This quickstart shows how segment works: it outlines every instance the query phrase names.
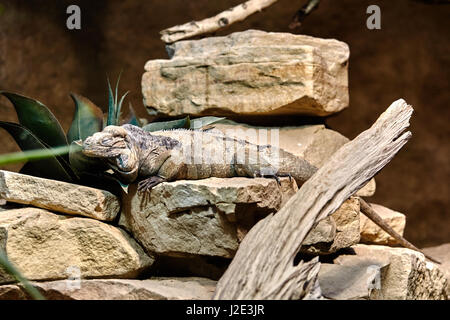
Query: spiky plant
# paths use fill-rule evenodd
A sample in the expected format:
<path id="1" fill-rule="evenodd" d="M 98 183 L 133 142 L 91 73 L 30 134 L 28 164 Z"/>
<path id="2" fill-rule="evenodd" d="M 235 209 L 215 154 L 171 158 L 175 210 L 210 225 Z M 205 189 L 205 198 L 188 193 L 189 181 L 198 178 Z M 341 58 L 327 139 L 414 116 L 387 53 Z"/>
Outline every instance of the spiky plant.
<path id="1" fill-rule="evenodd" d="M 75 112 L 73 120 L 67 134 L 65 134 L 58 120 L 46 106 L 37 100 L 19 94 L 4 91 L 0 92 L 4 96 L 13 104 L 18 117 L 19 123 L 0 121 L 0 127 L 6 130 L 14 139 L 22 151 L 8 154 L 0 155 L 0 166 L 12 163 L 26 162 L 20 171 L 22 173 L 41 177 L 87 185 L 103 187 L 112 191 L 117 191 L 117 180 L 103 172 L 106 168 L 101 161 L 86 157 L 81 152 L 78 142 L 99 131 L 108 125 L 120 125 L 122 105 L 128 92 L 118 98 L 119 75 L 114 94 L 108 78 L 108 112 L 105 116 L 101 109 L 85 97 L 74 93 L 70 94 L 75 104 Z M 191 120 L 186 117 L 179 120 L 151 123 L 142 128 L 148 131 L 154 131 L 166 129 L 181 128 L 199 129 L 203 126 L 222 120 L 224 118 L 207 117 Z M 7 258 L 7 254 L 0 249 L 0 267 L 16 279 L 33 299 L 45 299 L 38 290 L 32 286 L 20 272 Z M 130 117 L 126 122 L 134 125 L 141 126 L 130 103 Z"/>
<path id="2" fill-rule="evenodd" d="M 108 78 L 108 111 L 105 116 L 101 109 L 86 97 L 74 93 L 70 95 L 75 104 L 75 111 L 73 120 L 67 134 L 65 134 L 58 120 L 44 104 L 34 99 L 19 94 L 4 91 L 0 92 L 4 96 L 13 104 L 18 117 L 19 123 L 0 121 L 0 127 L 6 130 L 15 140 L 22 151 L 33 151 L 24 158 L 23 154 L 18 156 L 28 160 L 22 168 L 20 173 L 69 182 L 104 188 L 113 191 L 117 191 L 116 187 L 118 180 L 104 172 L 107 168 L 102 161 L 84 156 L 80 150 L 80 146 L 78 142 L 99 131 L 108 125 L 120 125 L 122 106 L 128 91 L 119 98 L 118 92 L 120 75 L 113 92 Z M 181 128 L 199 129 L 203 126 L 222 120 L 224 118 L 207 117 L 191 120 L 186 117 L 178 120 L 150 123 L 142 128 L 148 131 L 154 131 L 166 129 Z M 142 126 L 130 104 L 130 118 L 124 123 L 130 123 L 138 126 Z"/>
<path id="3" fill-rule="evenodd" d="M 47 157 L 33 161 L 29 158 L 20 171 L 20 173 L 64 181 L 91 185 L 92 175 L 99 171 L 103 171 L 104 165 L 99 161 L 85 157 L 80 151 L 80 147 L 76 142 L 85 138 L 103 129 L 105 125 L 118 125 L 120 120 L 120 110 L 126 94 L 121 97 L 119 101 L 117 95 L 119 81 L 116 86 L 116 95 L 113 94 L 108 81 L 109 91 L 107 121 L 104 125 L 102 110 L 87 98 L 74 93 L 70 94 L 75 104 L 75 112 L 73 120 L 67 134 L 65 134 L 58 120 L 44 104 L 34 99 L 18 94 L 4 91 L 0 93 L 8 99 L 14 107 L 18 117 L 19 123 L 0 121 L 0 127 L 6 130 L 14 139 L 22 151 L 34 150 L 36 155 L 48 153 L 50 149 L 55 148 L 61 150 L 60 154 L 52 152 Z M 137 123 L 136 118 L 131 121 Z"/>

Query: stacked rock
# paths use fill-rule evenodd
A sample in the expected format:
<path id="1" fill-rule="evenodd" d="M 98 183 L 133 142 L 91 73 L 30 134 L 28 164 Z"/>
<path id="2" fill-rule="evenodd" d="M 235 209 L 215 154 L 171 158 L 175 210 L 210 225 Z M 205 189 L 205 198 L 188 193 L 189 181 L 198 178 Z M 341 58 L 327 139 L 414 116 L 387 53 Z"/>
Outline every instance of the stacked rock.
<path id="1" fill-rule="evenodd" d="M 0 197 L 8 201 L 0 213 L 0 248 L 6 252 L 8 259 L 49 299 L 211 299 L 216 282 L 223 274 L 249 229 L 261 219 L 277 212 L 298 189 L 297 183 L 287 177 L 277 180 L 266 178 L 213 178 L 162 183 L 151 190 L 150 195 L 137 193 L 135 185 L 131 185 L 119 198 L 106 191 L 55 181 L 0 171 Z M 213 37 L 200 40 L 178 42 L 168 47 L 170 60 L 155 60 L 147 62 L 142 81 L 144 102 L 151 115 L 171 117 L 211 115 L 228 117 L 212 126 L 228 135 L 260 144 L 276 145 L 319 167 L 349 139 L 321 124 L 304 124 L 297 126 L 260 126 L 245 124 L 250 117 L 253 123 L 279 116 L 327 116 L 348 107 L 348 46 L 340 41 L 319 39 L 307 36 L 249 30 L 224 37 Z M 373 179 L 328 218 L 319 222 L 306 236 L 298 258 L 320 255 L 322 261 L 319 281 L 323 297 L 329 299 L 445 299 L 447 281 L 444 274 L 436 265 L 426 262 L 423 254 L 407 249 L 394 247 L 395 241 L 361 214 L 359 198 L 373 196 L 376 188 Z M 0 299 L 28 299 L 26 291 L 0 267 Z M 374 204 L 374 208 L 398 233 L 404 234 L 405 215 Z M 435 256 L 442 260 L 450 257 Z"/>
<path id="2" fill-rule="evenodd" d="M 150 271 L 155 261 L 154 254 L 146 252 L 138 242 L 124 230 L 118 227 L 117 220 L 121 210 L 120 199 L 106 191 L 53 180 L 46 179 L 0 170 L 0 197 L 8 202 L 0 208 L 0 251 L 5 252 L 9 260 L 47 299 L 210 299 L 214 290 L 215 281 L 196 277 L 186 278 L 157 278 L 137 280 Z M 28 295 L 21 285 L 14 283 L 15 279 L 0 266 L 0 299 L 28 299 Z"/>
<path id="3" fill-rule="evenodd" d="M 220 130 L 226 135 L 256 143 L 276 145 L 308 161 L 318 167 L 322 166 L 333 153 L 349 140 L 337 132 L 326 128 L 323 124 L 307 124 L 298 117 L 329 116 L 349 106 L 348 71 L 349 47 L 341 41 L 315 38 L 309 36 L 248 30 L 223 37 L 210 37 L 199 40 L 177 42 L 167 47 L 170 59 L 147 61 L 142 81 L 144 102 L 151 115 L 169 117 L 213 115 L 229 118 L 213 125 L 215 130 Z M 342 205 L 340 209 L 314 227 L 303 242 L 301 254 L 320 255 L 333 264 L 324 264 L 320 276 L 323 296 L 334 299 L 439 299 L 445 297 L 445 277 L 435 265 L 426 262 L 422 254 L 403 248 L 392 248 L 397 242 L 359 212 L 359 196 L 368 197 L 375 193 L 374 179 Z M 223 189 L 229 190 L 230 182 L 249 180 L 242 178 L 230 179 L 206 179 L 211 182 L 208 191 L 199 188 L 200 181 L 188 183 L 189 187 L 183 187 L 186 203 L 173 206 L 173 192 L 167 190 L 169 206 L 156 210 L 156 199 L 137 216 L 126 220 L 133 222 L 123 224 L 148 248 L 164 255 L 181 257 L 183 253 L 216 256 L 227 258 L 233 255 L 242 236 L 250 228 L 248 223 L 264 216 L 262 211 L 255 216 L 255 208 L 240 205 L 236 197 L 223 208 Z M 374 209 L 400 234 L 404 234 L 405 215 L 375 204 Z M 274 185 L 261 186 L 260 199 L 250 201 L 255 204 L 276 194 Z M 280 120 L 293 115 L 302 126 L 280 126 Z M 298 186 L 286 187 L 286 180 L 279 188 L 286 198 L 290 197 Z M 176 230 L 168 228 L 182 229 L 179 239 L 169 237 Z M 176 182 L 173 187 L 179 188 L 186 182 Z M 252 198 L 244 192 L 237 192 L 247 199 Z M 249 120 L 253 124 L 260 122 L 260 126 L 246 124 Z M 277 121 L 278 126 L 266 126 Z M 177 212 L 173 218 L 169 212 Z M 228 228 L 231 222 L 236 228 Z M 217 226 L 223 228 L 218 234 Z M 187 199 L 196 199 L 191 204 Z M 354 254 L 349 256 L 347 248 Z M 355 286 L 344 286 L 351 283 Z"/>

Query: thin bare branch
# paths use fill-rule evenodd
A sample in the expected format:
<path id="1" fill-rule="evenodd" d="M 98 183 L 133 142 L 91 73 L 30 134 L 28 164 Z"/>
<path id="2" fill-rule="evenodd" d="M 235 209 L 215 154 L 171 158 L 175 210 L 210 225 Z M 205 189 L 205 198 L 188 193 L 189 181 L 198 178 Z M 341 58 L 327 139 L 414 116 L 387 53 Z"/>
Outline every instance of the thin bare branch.
<path id="1" fill-rule="evenodd" d="M 241 21 L 253 14 L 260 11 L 276 2 L 278 0 L 250 0 L 246 2 L 222 12 L 215 16 L 199 21 L 192 21 L 182 25 L 178 25 L 161 31 L 161 39 L 166 43 L 172 43 L 180 40 L 207 33 L 211 33 L 228 26 L 236 22 Z"/>

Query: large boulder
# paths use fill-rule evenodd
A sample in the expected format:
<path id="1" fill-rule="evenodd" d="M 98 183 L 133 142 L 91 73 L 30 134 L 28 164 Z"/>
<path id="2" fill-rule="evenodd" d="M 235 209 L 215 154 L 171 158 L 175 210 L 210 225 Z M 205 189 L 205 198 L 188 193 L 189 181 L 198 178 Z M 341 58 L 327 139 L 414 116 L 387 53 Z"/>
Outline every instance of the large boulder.
<path id="1" fill-rule="evenodd" d="M 221 37 L 209 37 L 199 40 L 180 41 L 168 46 L 170 60 L 151 60 L 146 63 L 142 83 L 144 102 L 150 113 L 168 116 L 191 115 L 228 115 L 232 114 L 255 115 L 307 114 L 323 116 L 338 112 L 348 106 L 348 67 L 349 49 L 347 44 L 333 39 L 321 39 L 303 35 L 296 35 L 288 33 L 271 33 L 254 30 L 250 30 Z"/>
<path id="2" fill-rule="evenodd" d="M 188 278 L 154 278 L 143 280 L 121 279 L 83 279 L 78 282 L 74 280 L 61 280 L 45 282 L 33 282 L 32 284 L 46 299 L 53 300 L 208 300 L 212 298 L 217 282 L 206 278 L 190 277 Z M 21 285 L 12 284 L 0 286 L 0 300 L 16 300 L 29 299 L 28 295 Z"/>
<path id="3" fill-rule="evenodd" d="M 364 261 L 358 261 L 361 263 L 358 263 L 343 265 L 324 263 L 321 264 L 318 278 L 321 291 L 323 298 L 335 300 L 366 300 L 370 298 L 370 293 L 377 285 L 377 279 L 380 275 L 380 267 L 377 265 L 371 268 L 370 264 L 364 263 Z"/>
<path id="4" fill-rule="evenodd" d="M 3 211 L 0 215 L 0 249 L 5 251 L 9 260 L 19 269 L 25 277 L 31 280 L 54 280 L 72 277 L 93 278 L 115 277 L 119 278 L 136 277 L 151 266 L 154 259 L 146 254 L 138 244 L 124 231 L 111 225 L 92 219 L 57 215 L 42 209 L 34 208 L 25 208 Z M 0 267 L 0 283 L 7 283 L 14 279 Z"/>
<path id="5" fill-rule="evenodd" d="M 438 260 L 438 261 L 442 263 L 439 265 L 439 269 L 441 269 L 446 276 L 447 280 L 447 286 L 446 291 L 449 298 L 450 298 L 450 243 L 446 243 L 448 244 L 443 244 L 438 246 L 432 247 L 430 247 L 422 249 L 426 254 Z"/>
<path id="6" fill-rule="evenodd" d="M 99 220 L 107 221 L 111 221 L 115 219 L 120 210 L 120 203 L 117 197 L 107 191 L 74 184 L 6 171 L 0 170 L 0 198 L 10 202 L 32 205 L 38 207 L 67 214 L 84 216 Z"/>
<path id="7" fill-rule="evenodd" d="M 149 194 L 136 193 L 136 185 L 130 185 L 128 194 L 123 195 L 119 224 L 131 233 L 148 252 L 157 254 L 158 256 L 184 259 L 196 257 L 209 257 L 232 258 L 237 250 L 240 242 L 251 228 L 262 218 L 279 210 L 298 189 L 295 181 L 288 178 L 281 178 L 279 186 L 275 179 L 234 177 L 236 178 L 211 178 L 199 180 L 183 180 L 162 183 L 152 189 Z M 353 197 L 347 201 L 330 217 L 311 230 L 302 249 L 304 253 L 318 254 L 328 254 L 358 243 L 360 238 L 359 225 L 359 198 Z M 190 273 L 204 276 L 205 272 L 196 273 L 193 268 L 189 268 Z M 195 258 L 195 262 L 200 270 L 203 263 Z M 184 263 L 177 259 L 173 263 Z"/>
<path id="8" fill-rule="evenodd" d="M 123 204 L 119 224 L 131 232 L 136 239 L 150 252 L 173 257 L 186 257 L 194 255 L 214 256 L 228 258 L 233 258 L 240 241 L 251 227 L 261 218 L 280 209 L 283 203 L 298 190 L 295 181 L 288 178 L 281 178 L 281 185 L 278 185 L 275 179 L 237 177 L 224 179 L 220 178 L 211 178 L 199 180 L 183 180 L 167 183 L 162 183 L 151 190 L 150 194 L 137 194 L 135 185 L 130 185 L 128 194 L 123 197 Z"/>

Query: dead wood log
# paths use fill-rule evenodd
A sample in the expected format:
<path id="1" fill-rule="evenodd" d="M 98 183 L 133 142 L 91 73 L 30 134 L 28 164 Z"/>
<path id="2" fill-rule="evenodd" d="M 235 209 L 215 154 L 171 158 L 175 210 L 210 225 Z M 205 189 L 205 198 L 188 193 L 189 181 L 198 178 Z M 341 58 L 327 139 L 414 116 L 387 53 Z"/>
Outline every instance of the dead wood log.
<path id="1" fill-rule="evenodd" d="M 178 25 L 161 31 L 161 39 L 166 43 L 172 43 L 183 39 L 207 33 L 211 33 L 239 21 L 241 21 L 253 14 L 260 11 L 276 2 L 278 0 L 251 0 L 222 12 L 215 16 L 199 21 L 192 21 L 182 25 Z"/>
<path id="2" fill-rule="evenodd" d="M 320 266 L 317 257 L 308 262 L 301 261 L 298 265 L 294 265 L 294 259 L 300 248 L 303 240 L 315 223 L 333 213 L 341 204 L 358 190 L 389 162 L 408 140 L 412 134 L 404 131 L 408 126 L 413 109 L 402 98 L 393 103 L 370 128 L 340 148 L 299 190 L 280 211 L 267 217 L 256 224 L 244 238 L 231 264 L 217 284 L 214 299 L 303 299 L 313 288 L 317 287 L 317 276 Z"/>

